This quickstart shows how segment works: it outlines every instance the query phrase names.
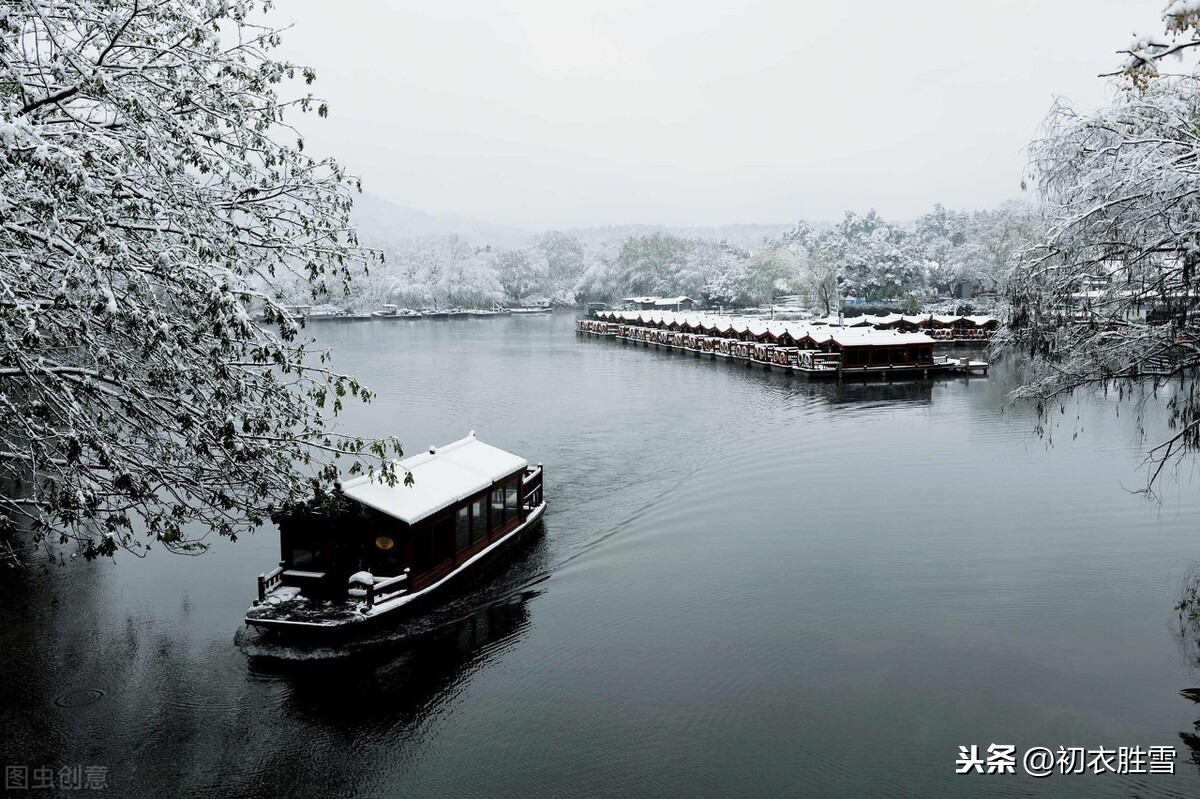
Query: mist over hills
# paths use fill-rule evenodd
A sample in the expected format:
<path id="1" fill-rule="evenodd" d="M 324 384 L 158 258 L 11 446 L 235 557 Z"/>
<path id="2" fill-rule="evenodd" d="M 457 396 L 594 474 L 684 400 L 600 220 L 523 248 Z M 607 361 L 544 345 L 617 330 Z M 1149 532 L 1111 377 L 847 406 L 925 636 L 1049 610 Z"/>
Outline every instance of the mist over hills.
<path id="1" fill-rule="evenodd" d="M 493 223 L 452 214 L 433 214 L 406 207 L 366 192 L 355 196 L 353 218 L 358 227 L 360 239 L 367 246 L 382 246 L 416 238 L 433 238 L 455 234 L 478 246 L 513 248 L 526 246 L 541 232 L 514 226 Z M 769 224 L 735 224 L 716 226 L 671 226 L 647 224 L 635 224 L 572 228 L 563 232 L 576 238 L 586 246 L 599 246 L 619 242 L 629 237 L 664 232 L 680 237 L 727 241 L 737 246 L 752 248 L 793 228 L 794 222 Z"/>
<path id="2" fill-rule="evenodd" d="M 518 227 L 494 224 L 457 215 L 432 214 L 402 206 L 372 194 L 364 192 L 355 196 L 352 217 L 358 227 L 360 240 L 368 246 L 381 246 L 413 238 L 429 238 L 456 234 L 476 244 L 503 247 L 522 246 L 535 233 Z"/>

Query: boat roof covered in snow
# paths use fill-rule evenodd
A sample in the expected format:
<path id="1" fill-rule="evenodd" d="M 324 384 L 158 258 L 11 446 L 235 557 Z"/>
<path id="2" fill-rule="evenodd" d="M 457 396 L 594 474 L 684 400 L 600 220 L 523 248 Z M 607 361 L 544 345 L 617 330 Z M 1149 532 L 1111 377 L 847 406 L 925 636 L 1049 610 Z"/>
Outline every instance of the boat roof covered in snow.
<path id="1" fill-rule="evenodd" d="M 934 339 L 922 333 L 892 333 L 884 331 L 872 331 L 856 334 L 848 330 L 835 333 L 831 336 L 834 343 L 844 347 L 881 346 L 934 345 Z"/>
<path id="2" fill-rule="evenodd" d="M 467 437 L 438 448 L 398 461 L 398 473 L 409 472 L 413 477 L 413 485 L 405 486 L 402 478 L 392 487 L 375 475 L 358 477 L 342 484 L 343 495 L 408 524 L 414 524 L 445 508 L 493 485 L 497 481 L 527 467 L 526 459 L 479 441 L 472 430 Z"/>

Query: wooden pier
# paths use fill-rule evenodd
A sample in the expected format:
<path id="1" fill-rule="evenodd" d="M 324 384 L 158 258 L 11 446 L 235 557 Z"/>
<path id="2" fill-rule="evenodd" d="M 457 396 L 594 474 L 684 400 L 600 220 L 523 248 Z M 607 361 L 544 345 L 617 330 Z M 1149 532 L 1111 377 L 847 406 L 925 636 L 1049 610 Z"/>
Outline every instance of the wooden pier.
<path id="1" fill-rule="evenodd" d="M 700 314 L 601 312 L 595 318 L 577 320 L 576 334 L 615 339 L 623 343 L 688 352 L 702 358 L 729 360 L 764 369 L 819 378 L 845 379 L 913 377 L 928 377 L 939 374 L 987 375 L 989 364 L 983 360 L 934 354 L 934 346 L 947 340 L 945 336 L 934 337 L 925 332 L 908 332 L 864 326 L 834 327 L 723 317 L 711 317 Z"/>

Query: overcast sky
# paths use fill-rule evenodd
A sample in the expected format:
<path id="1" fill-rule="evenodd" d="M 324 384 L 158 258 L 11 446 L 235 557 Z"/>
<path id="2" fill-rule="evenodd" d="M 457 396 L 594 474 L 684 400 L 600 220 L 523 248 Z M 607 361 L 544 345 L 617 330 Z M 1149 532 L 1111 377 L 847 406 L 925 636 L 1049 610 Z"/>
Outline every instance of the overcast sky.
<path id="1" fill-rule="evenodd" d="M 884 3 L 795 0 L 662 0 L 387 2 L 380 0 L 283 0 L 274 16 L 295 26 L 285 34 L 284 55 L 317 68 L 316 92 L 331 102 L 329 119 L 304 124 L 310 149 L 335 156 L 363 178 L 366 190 L 408 207 L 539 229 L 628 223 L 703 224 L 837 219 L 844 210 L 876 208 L 885 216 L 909 219 L 939 202 L 954 208 L 984 208 L 1019 195 L 1025 152 L 1056 94 L 1088 107 L 1102 103 L 1110 90 L 1096 74 L 1113 69 L 1133 32 L 1160 32 L 1163 0 L 894 0 Z"/>

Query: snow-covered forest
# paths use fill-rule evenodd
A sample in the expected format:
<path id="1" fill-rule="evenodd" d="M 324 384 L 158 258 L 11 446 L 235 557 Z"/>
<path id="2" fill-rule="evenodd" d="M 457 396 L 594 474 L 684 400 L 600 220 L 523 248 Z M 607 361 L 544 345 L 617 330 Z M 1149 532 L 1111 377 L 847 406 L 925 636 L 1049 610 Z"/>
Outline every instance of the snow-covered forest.
<path id="1" fill-rule="evenodd" d="M 884 220 L 876 211 L 848 212 L 837 224 L 800 222 L 750 241 L 705 232 L 645 229 L 638 231 L 547 231 L 530 237 L 522 246 L 496 246 L 459 234 L 401 236 L 376 245 L 385 258 L 338 299 L 355 310 L 370 310 L 388 302 L 412 308 L 516 304 L 542 300 L 561 305 L 614 300 L 631 295 L 688 295 L 711 306 L 756 305 L 782 295 L 799 295 L 804 305 L 829 312 L 837 298 L 911 304 L 964 287 L 985 291 L 997 290 L 1017 253 L 1033 244 L 1040 230 L 1035 207 L 1013 201 L 992 210 L 956 211 L 937 206 L 914 221 Z"/>

